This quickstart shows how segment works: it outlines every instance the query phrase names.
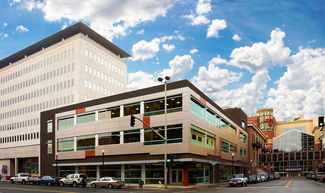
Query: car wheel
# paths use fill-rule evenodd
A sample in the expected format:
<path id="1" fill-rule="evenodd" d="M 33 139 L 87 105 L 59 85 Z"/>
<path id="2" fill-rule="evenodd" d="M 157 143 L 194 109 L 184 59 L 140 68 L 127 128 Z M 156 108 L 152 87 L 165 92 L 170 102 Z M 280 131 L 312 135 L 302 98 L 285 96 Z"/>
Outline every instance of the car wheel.
<path id="1" fill-rule="evenodd" d="M 64 183 L 62 182 L 60 182 L 60 186 L 63 187 L 64 185 Z"/>
<path id="2" fill-rule="evenodd" d="M 9 181 L 13 184 L 14 184 L 14 181 L 13 180 Z"/>
<path id="3" fill-rule="evenodd" d="M 90 186 L 92 186 L 92 188 L 96 188 L 96 184 L 94 183 Z"/>
<path id="4" fill-rule="evenodd" d="M 49 186 L 51 186 L 52 185 L 50 181 L 46 184 Z"/>
<path id="5" fill-rule="evenodd" d="M 72 185 L 74 186 L 72 187 L 77 187 L 77 183 L 75 182 L 74 181 Z"/>
<path id="6" fill-rule="evenodd" d="M 247 186 L 247 182 L 246 181 L 245 186 Z"/>
<path id="7" fill-rule="evenodd" d="M 25 179 L 24 181 L 23 179 L 22 184 L 24 184 L 25 186 L 26 182 Z"/>
<path id="8" fill-rule="evenodd" d="M 37 182 L 37 185 L 40 185 L 40 182 Z"/>
<path id="9" fill-rule="evenodd" d="M 111 189 L 113 188 L 113 185 L 112 184 L 108 184 L 108 188 Z"/>
<path id="10" fill-rule="evenodd" d="M 82 184 L 82 187 L 86 187 L 88 185 L 86 184 Z"/>

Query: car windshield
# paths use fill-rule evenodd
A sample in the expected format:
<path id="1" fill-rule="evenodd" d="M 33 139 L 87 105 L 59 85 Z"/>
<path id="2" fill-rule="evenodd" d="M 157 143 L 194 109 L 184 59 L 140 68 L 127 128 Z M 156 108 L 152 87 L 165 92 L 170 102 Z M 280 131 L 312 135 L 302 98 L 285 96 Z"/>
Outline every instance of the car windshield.
<path id="1" fill-rule="evenodd" d="M 232 179 L 233 178 L 242 178 L 244 176 L 242 175 L 233 175 Z"/>
<path id="2" fill-rule="evenodd" d="M 257 176 L 253 175 L 250 175 L 249 178 L 255 178 Z"/>
<path id="3" fill-rule="evenodd" d="M 110 178 L 114 181 L 118 181 L 118 179 L 114 177 L 112 177 Z"/>
<path id="4" fill-rule="evenodd" d="M 266 176 L 264 174 L 260 174 L 261 178 L 262 177 Z"/>

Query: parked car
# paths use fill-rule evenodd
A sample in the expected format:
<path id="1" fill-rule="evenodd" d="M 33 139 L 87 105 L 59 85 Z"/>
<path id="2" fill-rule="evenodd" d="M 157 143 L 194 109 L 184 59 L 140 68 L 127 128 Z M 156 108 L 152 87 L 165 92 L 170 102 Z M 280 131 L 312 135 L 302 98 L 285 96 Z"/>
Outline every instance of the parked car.
<path id="1" fill-rule="evenodd" d="M 269 174 L 267 173 L 265 173 L 265 178 L 268 183 L 270 180 Z"/>
<path id="2" fill-rule="evenodd" d="M 261 177 L 261 182 L 265 182 L 266 180 L 266 175 L 263 173 L 259 174 Z"/>
<path id="3" fill-rule="evenodd" d="M 274 174 L 274 179 L 280 179 L 280 175 L 278 174 Z"/>
<path id="4" fill-rule="evenodd" d="M 311 178 L 309 179 L 314 179 L 315 178 L 315 174 L 311 174 Z"/>
<path id="5" fill-rule="evenodd" d="M 13 185 L 15 182 L 19 182 L 23 184 L 30 183 L 36 184 L 35 183 L 37 182 L 38 178 L 39 177 L 29 177 L 31 176 L 27 173 L 19 173 L 17 174 L 13 177 L 10 178 L 10 181 Z"/>
<path id="6" fill-rule="evenodd" d="M 247 186 L 247 181 L 248 181 L 247 177 L 246 177 L 242 174 L 236 174 L 234 175 L 233 175 L 231 179 L 229 181 L 229 185 L 232 186 L 237 186 L 239 183 L 241 186 L 245 186 L 243 185 Z"/>
<path id="7" fill-rule="evenodd" d="M 119 178 L 111 177 L 104 177 L 102 178 L 97 181 L 92 181 L 91 184 L 92 187 L 95 188 L 98 186 L 101 187 L 108 187 L 110 189 L 116 187 L 116 188 L 120 188 L 124 186 L 125 185 L 124 181 L 117 179 Z"/>
<path id="8" fill-rule="evenodd" d="M 37 184 L 39 185 L 41 184 L 45 184 L 49 186 L 54 185 L 55 185 L 59 186 L 60 178 L 53 176 L 43 176 L 43 177 L 37 180 Z"/>
<path id="9" fill-rule="evenodd" d="M 307 176 L 306 174 L 306 179 L 310 179 L 311 176 L 308 174 Z"/>
<path id="10" fill-rule="evenodd" d="M 248 183 L 257 183 L 257 179 L 256 175 L 249 175 L 248 178 Z"/>
<path id="11" fill-rule="evenodd" d="M 83 174 L 71 174 L 69 175 L 65 178 L 60 179 L 60 186 L 63 187 L 65 185 L 73 186 L 74 187 L 78 187 L 76 186 L 81 185 L 85 188 L 88 183 L 88 179 L 87 175 Z"/>
<path id="12" fill-rule="evenodd" d="M 274 180 L 274 175 L 272 174 L 269 175 L 270 180 Z"/>
<path id="13" fill-rule="evenodd" d="M 321 176 L 320 181 L 321 182 L 323 182 L 324 184 L 325 180 L 325 174 Z"/>
<path id="14" fill-rule="evenodd" d="M 256 176 L 256 182 L 261 183 L 262 181 L 261 180 L 261 176 L 262 175 L 258 174 Z"/>
<path id="15" fill-rule="evenodd" d="M 317 172 L 314 178 L 314 181 L 320 180 L 321 176 L 324 175 L 324 172 Z"/>

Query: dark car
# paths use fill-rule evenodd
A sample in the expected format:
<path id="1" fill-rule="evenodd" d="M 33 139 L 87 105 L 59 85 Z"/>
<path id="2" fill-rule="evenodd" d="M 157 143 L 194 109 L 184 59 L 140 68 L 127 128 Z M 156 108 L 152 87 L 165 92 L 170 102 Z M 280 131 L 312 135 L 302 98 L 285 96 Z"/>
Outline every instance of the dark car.
<path id="1" fill-rule="evenodd" d="M 39 185 L 41 184 L 45 184 L 49 186 L 53 185 L 54 184 L 59 186 L 60 178 L 53 176 L 43 176 L 43 177 L 37 180 L 37 184 Z"/>
<path id="2" fill-rule="evenodd" d="M 256 175 L 249 175 L 248 179 L 248 183 L 257 183 L 257 179 Z"/>

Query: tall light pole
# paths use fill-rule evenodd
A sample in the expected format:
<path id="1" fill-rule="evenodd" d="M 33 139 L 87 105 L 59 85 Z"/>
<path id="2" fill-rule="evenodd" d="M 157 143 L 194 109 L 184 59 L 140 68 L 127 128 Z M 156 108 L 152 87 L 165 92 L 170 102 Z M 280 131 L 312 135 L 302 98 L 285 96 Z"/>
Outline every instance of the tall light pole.
<path id="1" fill-rule="evenodd" d="M 158 77 L 158 81 L 164 83 L 165 85 L 164 89 L 165 91 L 165 122 L 165 136 L 164 136 L 166 140 L 165 139 L 164 152 L 164 185 L 165 187 L 163 188 L 167 189 L 167 172 L 168 172 L 166 160 L 167 160 L 166 145 L 167 147 L 167 81 L 169 81 L 171 77 L 169 76 L 165 76 L 165 78 L 161 77 Z"/>
<path id="2" fill-rule="evenodd" d="M 19 173 L 19 166 L 20 168 L 19 163 L 19 154 L 17 157 L 17 173 Z"/>
<path id="3" fill-rule="evenodd" d="M 104 149 L 102 149 L 102 165 L 103 163 L 102 168 L 102 177 L 104 177 Z"/>
<path id="4" fill-rule="evenodd" d="M 58 174 L 58 153 L 56 151 L 56 176 L 59 177 Z"/>
<path id="5" fill-rule="evenodd" d="M 251 175 L 253 175 L 252 172 L 252 159 L 251 162 Z"/>
<path id="6" fill-rule="evenodd" d="M 233 165 L 234 153 L 232 153 L 232 175 L 234 175 L 233 170 Z"/>

